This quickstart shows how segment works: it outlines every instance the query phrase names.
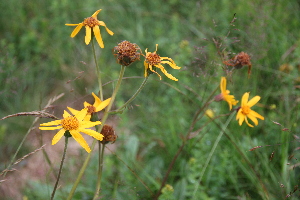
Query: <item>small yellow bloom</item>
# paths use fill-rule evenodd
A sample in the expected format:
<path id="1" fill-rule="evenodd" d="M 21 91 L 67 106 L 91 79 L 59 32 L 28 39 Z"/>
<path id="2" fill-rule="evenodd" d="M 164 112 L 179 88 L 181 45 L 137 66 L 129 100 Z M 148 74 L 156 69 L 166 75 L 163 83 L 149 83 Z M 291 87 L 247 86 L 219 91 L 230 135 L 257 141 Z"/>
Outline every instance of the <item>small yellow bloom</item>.
<path id="1" fill-rule="evenodd" d="M 111 31 L 111 30 L 107 28 L 106 24 L 102 21 L 98 21 L 97 16 L 102 9 L 98 10 L 90 17 L 86 18 L 85 18 L 83 22 L 78 24 L 66 24 L 64 25 L 71 26 L 77 26 L 73 31 L 71 34 L 71 36 L 72 38 L 76 36 L 83 26 L 85 26 L 86 30 L 85 42 L 87 46 L 90 43 L 92 34 L 92 29 L 94 34 L 94 35 L 98 43 L 101 48 L 104 48 L 104 44 L 102 39 L 99 26 L 104 26 L 107 32 L 111 35 L 115 34 Z"/>
<path id="2" fill-rule="evenodd" d="M 210 118 L 214 118 L 214 114 L 213 110 L 209 109 L 208 109 L 205 111 L 205 115 Z"/>
<path id="3" fill-rule="evenodd" d="M 242 124 L 244 120 L 246 122 L 248 126 L 252 127 L 254 126 L 250 124 L 247 119 L 248 118 L 253 121 L 256 126 L 258 125 L 258 121 L 257 118 L 264 120 L 264 117 L 259 114 L 251 109 L 251 107 L 255 105 L 260 99 L 260 97 L 258 96 L 253 97 L 250 101 L 248 101 L 249 97 L 249 92 L 248 92 L 244 94 L 241 101 L 241 106 L 237 113 L 236 120 L 240 121 L 239 122 L 239 125 L 243 125 Z"/>
<path id="4" fill-rule="evenodd" d="M 101 141 L 103 140 L 103 135 L 93 130 L 87 128 L 93 127 L 93 126 L 101 124 L 100 120 L 95 122 L 85 121 L 83 120 L 87 113 L 88 108 L 85 108 L 77 113 L 75 116 L 71 115 L 66 111 L 64 111 L 63 118 L 62 120 L 57 120 L 46 123 L 40 124 L 39 130 L 53 130 L 60 129 L 54 137 L 53 136 L 52 145 L 53 145 L 57 143 L 65 133 L 66 131 L 70 131 L 69 132 L 76 141 L 89 153 L 90 153 L 91 149 L 90 150 L 89 146 L 85 140 L 80 133 L 81 132 L 82 132 L 93 137 L 98 140 Z"/>
<path id="5" fill-rule="evenodd" d="M 84 119 L 86 121 L 90 121 L 92 113 L 94 113 L 98 112 L 102 110 L 109 105 L 111 98 L 109 98 L 103 101 L 99 100 L 101 99 L 93 93 L 92 94 L 95 100 L 94 104 L 92 105 L 86 102 L 84 102 L 84 108 L 87 108 L 87 113 Z M 76 114 L 81 111 L 79 111 L 75 109 L 68 107 L 67 107 L 73 115 L 77 115 Z"/>
<path id="6" fill-rule="evenodd" d="M 144 64 L 145 69 L 144 74 L 145 77 L 149 76 L 149 70 L 152 72 L 157 74 L 160 78 L 161 81 L 161 76 L 153 69 L 153 65 L 154 66 L 158 68 L 170 79 L 176 81 L 178 81 L 178 79 L 177 79 L 167 72 L 163 66 L 161 65 L 163 64 L 167 64 L 174 69 L 179 69 L 182 67 L 178 67 L 172 59 L 167 57 L 161 57 L 155 52 L 157 52 L 158 44 L 156 44 L 156 50 L 152 53 L 153 52 L 148 52 L 147 49 L 145 50 L 146 54 Z"/>
<path id="7" fill-rule="evenodd" d="M 215 101 L 220 101 L 222 100 L 227 101 L 227 102 L 231 111 L 232 107 L 233 104 L 234 106 L 239 102 L 233 98 L 236 98 L 232 95 L 228 95 L 230 94 L 230 91 L 226 89 L 226 82 L 227 82 L 225 77 L 222 77 L 221 80 L 220 84 L 221 94 L 220 94 L 215 97 Z"/>

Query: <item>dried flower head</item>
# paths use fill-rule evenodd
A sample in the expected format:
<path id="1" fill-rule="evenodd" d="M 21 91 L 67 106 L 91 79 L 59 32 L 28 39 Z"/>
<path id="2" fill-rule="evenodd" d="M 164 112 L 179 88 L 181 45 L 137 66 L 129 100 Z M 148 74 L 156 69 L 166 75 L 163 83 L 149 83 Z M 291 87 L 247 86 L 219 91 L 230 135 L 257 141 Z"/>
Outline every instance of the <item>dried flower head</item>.
<path id="1" fill-rule="evenodd" d="M 162 64 L 167 64 L 174 69 L 178 69 L 182 68 L 176 65 L 176 64 L 171 58 L 167 57 L 160 57 L 159 54 L 155 53 L 157 52 L 158 44 L 156 44 L 156 50 L 153 52 L 148 52 L 146 48 L 145 52 L 146 52 L 144 64 L 144 75 L 145 77 L 149 76 L 149 73 L 156 73 L 160 78 L 161 81 L 161 76 L 155 71 L 153 67 L 159 68 L 169 79 L 176 81 L 178 81 L 178 79 L 173 76 L 167 72 L 167 71 L 163 66 Z"/>
<path id="2" fill-rule="evenodd" d="M 117 135 L 116 135 L 114 130 L 113 127 L 105 124 L 102 129 L 101 133 L 104 137 L 102 141 L 100 141 L 104 144 L 107 144 L 109 142 L 114 143 L 116 141 L 117 137 Z"/>
<path id="3" fill-rule="evenodd" d="M 228 66 L 232 66 L 236 68 L 237 69 L 239 69 L 243 67 L 244 66 L 248 66 L 248 75 L 250 75 L 252 66 L 250 59 L 250 57 L 247 53 L 243 52 L 241 52 L 239 53 L 231 59 L 227 61 L 224 61 L 224 64 Z"/>
<path id="4" fill-rule="evenodd" d="M 128 66 L 129 65 L 137 60 L 139 60 L 141 53 L 140 47 L 136 44 L 125 40 L 126 41 L 123 41 L 116 46 L 114 48 L 115 55 L 117 58 L 117 62 L 122 65 L 124 66 Z"/>
<path id="5" fill-rule="evenodd" d="M 97 20 L 97 16 L 102 9 L 98 10 L 90 17 L 86 18 L 85 18 L 83 22 L 82 23 L 74 24 L 66 24 L 64 25 L 71 26 L 76 26 L 76 27 L 71 34 L 71 36 L 72 38 L 76 36 L 83 26 L 87 29 L 86 30 L 85 42 L 87 46 L 90 43 L 92 34 L 92 29 L 94 34 L 94 35 L 98 43 L 101 48 L 104 48 L 104 44 L 102 39 L 99 26 L 104 26 L 108 34 L 112 35 L 114 34 L 111 30 L 107 28 L 106 24 L 102 21 Z"/>

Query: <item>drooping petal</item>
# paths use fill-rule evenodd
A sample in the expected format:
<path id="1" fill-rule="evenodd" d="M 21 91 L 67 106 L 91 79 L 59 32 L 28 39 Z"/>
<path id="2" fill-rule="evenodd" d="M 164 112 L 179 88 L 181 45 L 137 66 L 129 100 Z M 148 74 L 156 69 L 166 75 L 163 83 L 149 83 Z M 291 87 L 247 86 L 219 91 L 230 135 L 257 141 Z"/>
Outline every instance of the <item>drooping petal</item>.
<path id="1" fill-rule="evenodd" d="M 77 24 L 66 24 L 64 25 L 71 26 L 77 26 L 81 23 Z"/>
<path id="2" fill-rule="evenodd" d="M 253 97 L 250 101 L 248 101 L 247 105 L 250 107 L 254 106 L 260 99 L 262 97 L 258 96 Z"/>
<path id="3" fill-rule="evenodd" d="M 162 59 L 160 60 L 167 59 L 170 61 L 161 61 L 162 64 L 167 64 L 174 69 L 181 69 L 181 67 L 177 66 L 174 61 L 170 58 L 166 57 L 159 57 Z"/>
<path id="4" fill-rule="evenodd" d="M 71 130 L 70 133 L 75 140 L 89 153 L 91 152 L 91 150 L 89 146 L 81 134 L 76 130 Z"/>
<path id="5" fill-rule="evenodd" d="M 247 104 L 249 97 L 249 92 L 246 92 L 242 97 L 242 98 L 241 102 L 242 106 L 248 105 Z"/>
<path id="6" fill-rule="evenodd" d="M 256 112 L 252 110 L 251 110 L 249 114 L 250 115 L 251 115 L 262 120 L 264 120 L 264 117 Z"/>
<path id="7" fill-rule="evenodd" d="M 81 24 L 80 22 L 76 28 L 75 28 L 71 34 L 71 37 L 74 38 L 76 36 L 83 26 L 82 22 Z"/>
<path id="8" fill-rule="evenodd" d="M 237 111 L 236 120 L 238 120 L 239 119 L 242 114 L 243 116 L 242 111 L 242 109 L 241 108 Z"/>
<path id="9" fill-rule="evenodd" d="M 89 129 L 80 129 L 80 132 L 82 132 L 90 136 L 91 136 L 100 141 L 102 141 L 104 136 L 101 134 L 93 130 Z"/>
<path id="10" fill-rule="evenodd" d="M 61 138 L 64 134 L 66 132 L 64 131 L 66 130 L 62 129 L 58 132 L 57 133 L 53 138 L 52 141 L 52 145 L 56 144 Z"/>
<path id="11" fill-rule="evenodd" d="M 109 98 L 105 100 L 98 105 L 96 106 L 95 104 L 96 110 L 96 112 L 98 112 L 102 110 L 103 109 L 108 106 L 111 100 L 111 98 Z"/>
<path id="12" fill-rule="evenodd" d="M 245 121 L 248 126 L 253 127 L 255 127 L 253 125 L 248 122 L 247 117 L 245 117 Z"/>
<path id="13" fill-rule="evenodd" d="M 167 72 L 167 70 L 165 70 L 165 68 L 160 64 L 156 64 L 158 65 L 154 65 L 161 70 L 169 79 L 176 81 L 177 81 L 179 80 Z"/>
<path id="14" fill-rule="evenodd" d="M 72 116 L 65 110 L 64 109 L 63 118 L 68 118 L 66 117 Z"/>
<path id="15" fill-rule="evenodd" d="M 149 65 L 145 60 L 144 62 L 144 77 L 148 77 L 148 71 Z"/>
<path id="16" fill-rule="evenodd" d="M 40 124 L 40 126 L 49 126 L 60 125 L 61 124 L 61 120 L 56 120 L 54 121 L 53 121 L 45 123 Z"/>
<path id="17" fill-rule="evenodd" d="M 91 40 L 91 28 L 89 26 L 85 26 L 86 29 L 85 42 L 87 46 L 90 42 Z"/>
<path id="18" fill-rule="evenodd" d="M 113 35 L 114 35 L 114 31 L 113 33 L 110 29 L 107 28 L 106 24 L 102 21 L 98 21 L 98 22 L 100 26 L 104 26 L 106 30 L 108 33 L 108 34 Z"/>
<path id="19" fill-rule="evenodd" d="M 97 25 L 93 27 L 93 29 L 94 35 L 98 43 L 101 48 L 104 48 L 104 44 L 102 39 L 100 31 L 99 26 L 98 27 Z"/>
<path id="20" fill-rule="evenodd" d="M 160 75 L 154 70 L 153 71 L 152 65 L 149 64 L 149 68 L 151 72 L 152 70 L 152 72 L 157 74 L 159 76 L 160 80 L 162 79 Z"/>
<path id="21" fill-rule="evenodd" d="M 95 108 L 101 104 L 102 102 L 100 98 L 92 92 L 92 96 L 93 96 L 95 101 L 93 105 Z"/>
<path id="22" fill-rule="evenodd" d="M 85 108 L 83 109 L 74 116 L 78 119 L 79 122 L 83 121 L 83 120 L 87 113 L 87 108 Z"/>
<path id="23" fill-rule="evenodd" d="M 239 115 L 239 125 L 241 126 L 246 117 L 246 116 L 241 113 L 241 115 Z"/>
<path id="24" fill-rule="evenodd" d="M 79 113 L 81 111 L 71 108 L 72 107 L 67 107 L 68 109 L 72 114 L 73 115 L 75 115 Z"/>
<path id="25" fill-rule="evenodd" d="M 251 120 L 252 120 L 255 125 L 257 126 L 258 125 L 258 121 L 257 118 L 250 114 L 248 114 L 247 117 Z"/>
<path id="26" fill-rule="evenodd" d="M 54 127 L 39 127 L 40 130 L 53 130 L 60 129 L 63 127 L 61 126 L 56 126 Z"/>
<path id="27" fill-rule="evenodd" d="M 101 122 L 99 121 L 94 122 L 88 121 L 82 121 L 80 124 L 80 128 L 84 129 L 87 128 L 88 128 L 101 124 Z"/>
<path id="28" fill-rule="evenodd" d="M 97 19 L 97 16 L 102 9 L 100 9 L 96 11 L 92 16 L 92 17 Z"/>

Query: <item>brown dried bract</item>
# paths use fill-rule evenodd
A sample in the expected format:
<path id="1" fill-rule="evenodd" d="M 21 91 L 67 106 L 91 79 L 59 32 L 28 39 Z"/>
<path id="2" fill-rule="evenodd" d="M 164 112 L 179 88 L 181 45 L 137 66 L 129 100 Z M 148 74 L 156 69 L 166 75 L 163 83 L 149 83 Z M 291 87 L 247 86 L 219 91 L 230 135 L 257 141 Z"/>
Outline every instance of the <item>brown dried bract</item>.
<path id="1" fill-rule="evenodd" d="M 114 143 L 116 141 L 117 137 L 117 135 L 116 135 L 114 130 L 112 126 L 106 125 L 104 125 L 102 129 L 101 133 L 104 137 L 102 141 L 100 141 L 104 144 L 107 144 L 109 142 Z"/>
<path id="2" fill-rule="evenodd" d="M 236 68 L 237 69 L 239 69 L 243 67 L 244 66 L 248 66 L 248 76 L 250 75 L 252 66 L 250 59 L 250 57 L 247 53 L 243 52 L 241 52 L 239 53 L 231 59 L 227 61 L 224 61 L 223 63 L 228 66 L 232 66 Z"/>

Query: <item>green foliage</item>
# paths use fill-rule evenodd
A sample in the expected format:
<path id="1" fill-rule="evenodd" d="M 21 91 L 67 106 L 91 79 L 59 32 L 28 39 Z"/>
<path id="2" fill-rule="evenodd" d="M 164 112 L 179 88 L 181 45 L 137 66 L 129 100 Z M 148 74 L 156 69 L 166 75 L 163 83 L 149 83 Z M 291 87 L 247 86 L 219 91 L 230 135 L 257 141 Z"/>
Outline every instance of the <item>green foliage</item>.
<path id="1" fill-rule="evenodd" d="M 115 117 L 118 137 L 115 154 L 105 154 L 103 182 L 101 193 L 104 199 L 153 199 L 151 195 L 134 174 L 140 177 L 153 193 L 157 192 L 170 164 L 181 145 L 197 109 L 203 105 L 213 90 L 219 86 L 220 77 L 229 75 L 228 88 L 239 100 L 245 92 L 250 92 L 251 97 L 259 95 L 262 100 L 253 108 L 265 117 L 265 121 L 259 121 L 259 126 L 252 128 L 245 125 L 239 126 L 234 118 L 230 124 L 218 145 L 200 182 L 199 178 L 214 143 L 227 117 L 219 118 L 205 126 L 195 137 L 189 140 L 174 164 L 159 200 L 176 199 L 284 199 L 299 183 L 299 168 L 289 168 L 296 164 L 300 154 L 295 150 L 299 145 L 292 135 L 299 135 L 299 69 L 300 41 L 299 34 L 300 6 L 297 0 L 287 2 L 283 0 L 267 1 L 260 0 L 184 1 L 173 0 L 157 1 L 79 1 L 59 0 L 21 1 L 12 0 L 3 2 L 3 9 L 0 14 L 0 108 L 1 118 L 10 114 L 26 111 L 39 110 L 55 95 L 65 92 L 65 97 L 55 104 L 54 112 L 58 115 L 65 106 L 82 105 L 81 98 L 97 90 L 97 79 L 92 58 L 91 45 L 86 46 L 84 42 L 84 29 L 74 38 L 69 37 L 74 28 L 63 25 L 67 23 L 78 23 L 98 9 L 103 9 L 98 16 L 115 34 L 111 36 L 101 29 L 105 48 L 97 51 L 98 60 L 102 70 L 105 98 L 110 96 L 120 68 L 116 62 L 111 50 L 119 41 L 126 40 L 138 44 L 144 53 L 145 48 L 153 52 L 157 43 L 159 56 L 171 57 L 182 70 L 166 69 L 180 81 L 174 82 L 163 76 L 162 82 L 155 74 L 151 75 L 144 89 L 123 114 Z M 32 117 L 22 117 L 23 120 L 7 119 L 0 123 L 0 159 L 5 162 L 10 159 L 32 122 Z M 125 77 L 134 77 L 124 79 L 115 103 L 116 109 L 131 97 L 142 81 L 143 71 L 143 57 L 140 61 L 126 68 Z M 82 155 L 77 158 L 67 157 L 62 180 L 65 184 L 56 196 L 64 200 L 73 185 L 75 175 L 79 170 L 86 155 Z M 74 199 L 92 199 L 96 182 L 97 158 L 93 158 L 82 182 L 76 191 Z M 242 51 L 251 55 L 252 73 L 248 80 L 246 67 L 233 71 L 232 76 L 223 69 L 220 54 L 229 59 Z M 30 199 L 47 199 L 53 186 L 53 181 L 29 182 L 23 192 Z M 228 105 L 224 102 L 212 102 L 209 107 L 216 115 L 228 113 Z M 209 119 L 204 117 L 195 124 L 195 129 L 202 127 Z M 291 66 L 288 71 L 279 71 L 283 63 Z M 30 141 L 22 151 L 29 153 Z M 213 39 L 223 45 L 218 49 Z M 248 150 L 257 146 L 264 146 L 253 151 Z M 289 199 L 297 199 L 297 191 Z M 68 167 L 74 164 L 76 168 L 68 171 Z M 230 25 L 235 13 L 237 19 Z"/>

